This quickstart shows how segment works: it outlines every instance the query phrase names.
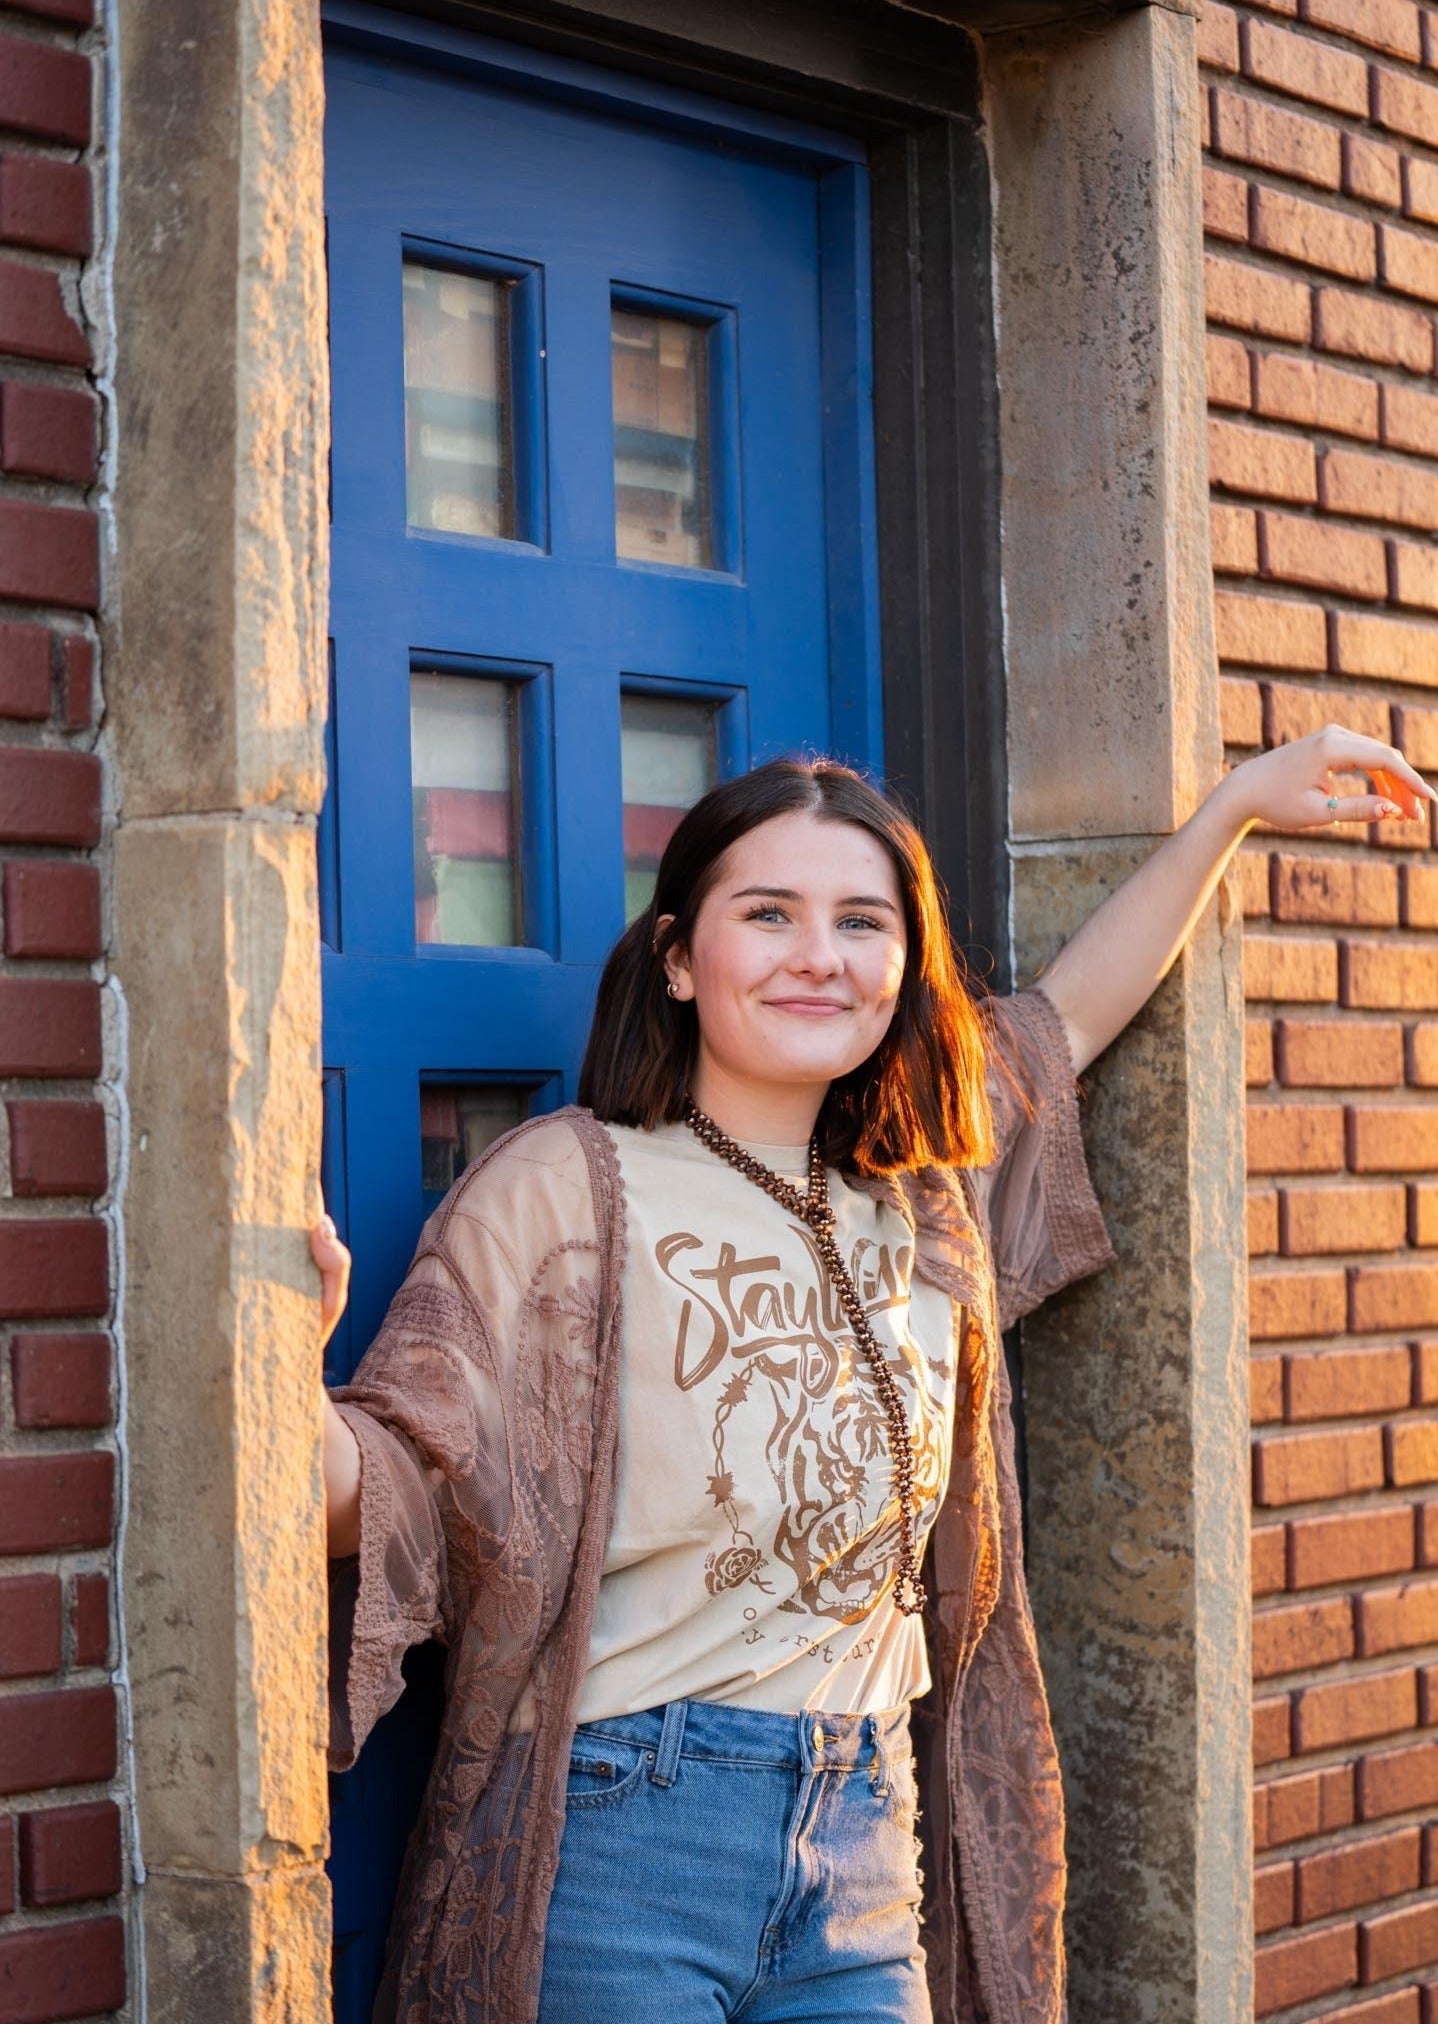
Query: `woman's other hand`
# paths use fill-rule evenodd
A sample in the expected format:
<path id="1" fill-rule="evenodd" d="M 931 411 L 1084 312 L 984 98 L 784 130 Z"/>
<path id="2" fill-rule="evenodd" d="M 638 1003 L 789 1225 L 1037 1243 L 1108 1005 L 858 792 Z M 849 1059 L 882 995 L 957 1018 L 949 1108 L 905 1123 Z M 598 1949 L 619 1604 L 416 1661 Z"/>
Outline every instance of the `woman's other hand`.
<path id="1" fill-rule="evenodd" d="M 351 1270 L 351 1254 L 338 1237 L 333 1219 L 326 1213 L 312 1229 L 310 1235 L 311 1255 L 321 1275 L 321 1348 L 327 1345 L 344 1311 L 347 1301 Z"/>
<path id="2" fill-rule="evenodd" d="M 1417 820 L 1436 794 L 1396 748 L 1333 723 L 1304 738 L 1269 750 L 1235 766 L 1219 789 L 1245 823 L 1257 821 L 1286 830 L 1393 819 Z M 1373 792 L 1354 792 L 1354 776 L 1366 775 Z"/>

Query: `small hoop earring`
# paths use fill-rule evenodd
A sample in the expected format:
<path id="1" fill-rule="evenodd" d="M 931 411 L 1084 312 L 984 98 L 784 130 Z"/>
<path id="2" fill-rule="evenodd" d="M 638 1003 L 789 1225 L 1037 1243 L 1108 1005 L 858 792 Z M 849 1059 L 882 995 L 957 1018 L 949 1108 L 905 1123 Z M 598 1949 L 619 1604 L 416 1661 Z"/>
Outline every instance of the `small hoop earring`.
<path id="1" fill-rule="evenodd" d="M 667 985 L 668 994 L 673 998 L 677 999 L 679 994 L 677 987 L 673 980 L 670 980 Z"/>

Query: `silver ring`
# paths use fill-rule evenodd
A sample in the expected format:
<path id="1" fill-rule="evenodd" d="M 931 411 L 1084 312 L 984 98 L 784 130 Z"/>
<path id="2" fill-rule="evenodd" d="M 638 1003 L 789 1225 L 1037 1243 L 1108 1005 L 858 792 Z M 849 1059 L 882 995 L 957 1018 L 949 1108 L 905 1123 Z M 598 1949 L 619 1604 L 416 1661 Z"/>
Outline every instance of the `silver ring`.
<path id="1" fill-rule="evenodd" d="M 1336 821 L 1339 804 L 1337 797 L 1330 795 L 1327 799 L 1327 806 L 1333 819 Z"/>

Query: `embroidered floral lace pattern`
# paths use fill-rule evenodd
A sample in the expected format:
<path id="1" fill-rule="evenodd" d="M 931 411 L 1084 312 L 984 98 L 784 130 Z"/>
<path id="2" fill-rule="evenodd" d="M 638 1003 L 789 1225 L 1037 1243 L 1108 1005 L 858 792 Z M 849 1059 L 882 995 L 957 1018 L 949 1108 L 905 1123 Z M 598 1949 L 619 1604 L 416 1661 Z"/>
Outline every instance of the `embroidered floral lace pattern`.
<path id="1" fill-rule="evenodd" d="M 612 1141 L 588 1113 L 572 1109 L 519 1128 L 467 1171 L 426 1226 L 410 1270 L 352 1384 L 334 1395 L 361 1447 L 361 1551 L 332 1567 L 332 1766 L 343 1770 L 401 1691 L 404 1650 L 434 1635 L 448 1647 L 446 1721 L 402 1878 L 377 2018 L 401 2024 L 532 2024 L 538 2008 L 546 1911 L 558 1863 L 568 1762 L 614 1492 L 625 1217 Z M 934 1170 L 867 1185 L 893 1199 L 916 1229 L 916 1268 L 968 1307 L 950 1479 L 926 1560 L 932 1689 L 912 1710 L 920 1777 L 925 1939 L 936 2024 L 1059 2024 L 1063 2014 L 1063 1818 L 1056 1760 L 1022 1573 L 1017 1485 L 999 1326 L 1112 1256 L 1081 1154 L 1072 1069 L 1060 1019 L 1040 990 L 991 1002 L 993 1040 L 1030 1098 L 993 1082 L 1000 1155 L 982 1174 Z M 535 1728 L 505 1733 L 525 1683 L 534 1685 Z"/>

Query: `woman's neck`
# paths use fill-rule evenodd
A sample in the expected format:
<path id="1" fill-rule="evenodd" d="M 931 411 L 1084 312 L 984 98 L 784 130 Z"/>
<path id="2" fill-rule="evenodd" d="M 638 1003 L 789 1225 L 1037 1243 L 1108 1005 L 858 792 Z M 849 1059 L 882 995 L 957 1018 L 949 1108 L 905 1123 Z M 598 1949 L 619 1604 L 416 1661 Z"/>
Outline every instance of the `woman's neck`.
<path id="1" fill-rule="evenodd" d="M 692 1100 L 731 1138 L 749 1144 L 799 1146 L 809 1143 L 828 1085 L 758 1083 L 728 1074 L 719 1064 L 700 1059 L 691 1082 Z"/>

